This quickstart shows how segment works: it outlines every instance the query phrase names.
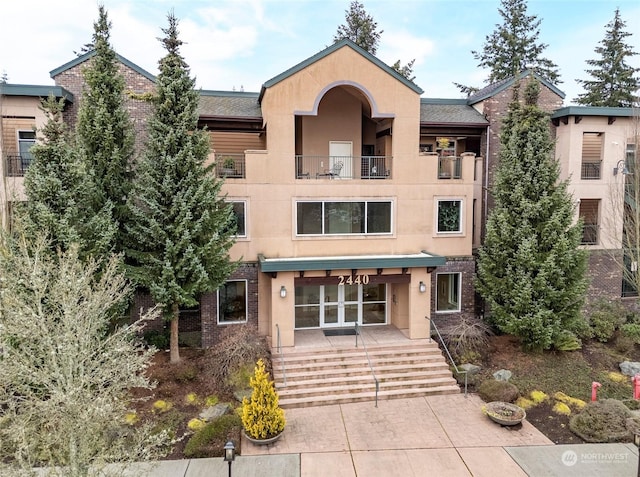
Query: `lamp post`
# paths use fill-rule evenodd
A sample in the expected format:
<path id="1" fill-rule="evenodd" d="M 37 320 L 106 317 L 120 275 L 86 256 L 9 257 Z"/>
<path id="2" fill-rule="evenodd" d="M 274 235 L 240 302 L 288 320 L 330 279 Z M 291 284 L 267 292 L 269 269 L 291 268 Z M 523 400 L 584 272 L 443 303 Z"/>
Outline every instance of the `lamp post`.
<path id="1" fill-rule="evenodd" d="M 235 447 L 232 441 L 228 441 L 224 447 L 224 461 L 228 463 L 228 477 L 231 477 L 232 473 L 231 472 L 232 463 L 235 459 Z"/>

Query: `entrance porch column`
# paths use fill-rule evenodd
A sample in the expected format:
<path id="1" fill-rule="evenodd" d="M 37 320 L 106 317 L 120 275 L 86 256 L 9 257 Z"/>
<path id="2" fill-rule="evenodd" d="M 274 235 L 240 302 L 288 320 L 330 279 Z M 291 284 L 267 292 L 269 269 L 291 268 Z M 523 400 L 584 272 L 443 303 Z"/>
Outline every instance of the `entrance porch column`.
<path id="1" fill-rule="evenodd" d="M 409 323 L 408 330 L 410 339 L 422 339 L 429 338 L 430 334 L 430 320 L 424 317 L 430 317 L 431 293 L 431 282 L 430 275 L 425 268 L 415 268 L 411 270 L 411 281 L 409 287 Z M 424 292 L 420 292 L 420 286 L 422 282 L 423 286 Z"/>
<path id="2" fill-rule="evenodd" d="M 294 276 L 294 272 L 279 272 L 276 277 L 271 279 L 271 327 L 272 347 L 276 347 L 278 331 L 276 325 L 278 325 L 280 332 L 281 344 L 284 348 L 294 346 L 295 308 L 295 297 Z M 286 297 L 281 297 L 283 292 Z"/>

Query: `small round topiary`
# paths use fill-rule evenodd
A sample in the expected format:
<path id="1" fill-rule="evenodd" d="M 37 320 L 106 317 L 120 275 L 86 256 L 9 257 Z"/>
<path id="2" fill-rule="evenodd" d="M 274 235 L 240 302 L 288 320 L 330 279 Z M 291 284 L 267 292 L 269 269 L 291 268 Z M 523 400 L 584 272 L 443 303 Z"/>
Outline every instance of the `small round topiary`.
<path id="1" fill-rule="evenodd" d="M 631 440 L 632 435 L 628 427 L 629 420 L 634 421 L 632 412 L 620 401 L 613 399 L 604 399 L 587 404 L 587 405 L 581 413 L 575 416 L 570 420 L 569 425 L 570 430 L 587 442 L 595 443 L 610 442 L 621 442 Z"/>
<path id="2" fill-rule="evenodd" d="M 520 393 L 517 387 L 513 384 L 506 381 L 500 381 L 493 379 L 488 379 L 481 383 L 478 389 L 478 393 L 485 402 L 489 402 L 498 401 L 512 403 L 517 399 Z"/>

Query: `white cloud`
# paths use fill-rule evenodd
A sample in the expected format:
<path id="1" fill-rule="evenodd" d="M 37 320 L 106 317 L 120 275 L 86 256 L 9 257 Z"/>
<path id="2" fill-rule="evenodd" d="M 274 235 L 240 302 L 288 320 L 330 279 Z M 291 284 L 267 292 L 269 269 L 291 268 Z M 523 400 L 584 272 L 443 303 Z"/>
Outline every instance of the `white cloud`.
<path id="1" fill-rule="evenodd" d="M 377 53 L 382 60 L 390 64 L 395 63 L 399 58 L 403 65 L 414 59 L 416 67 L 423 64 L 428 56 L 432 54 L 434 50 L 434 42 L 427 38 L 414 35 L 406 31 L 393 31 L 389 30 L 384 32 L 384 40 Z"/>

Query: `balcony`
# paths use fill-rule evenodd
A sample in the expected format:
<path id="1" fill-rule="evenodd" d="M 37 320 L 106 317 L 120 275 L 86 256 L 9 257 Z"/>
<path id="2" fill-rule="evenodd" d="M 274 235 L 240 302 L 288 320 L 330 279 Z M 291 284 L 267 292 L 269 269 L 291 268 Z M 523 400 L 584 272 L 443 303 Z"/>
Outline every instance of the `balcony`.
<path id="1" fill-rule="evenodd" d="M 438 179 L 462 179 L 462 161 L 460 156 L 442 156 L 438 158 Z"/>
<path id="2" fill-rule="evenodd" d="M 601 178 L 601 161 L 591 161 L 587 162 L 582 162 L 581 167 L 581 180 L 596 180 Z"/>
<path id="3" fill-rule="evenodd" d="M 296 179 L 347 179 L 380 180 L 391 179 L 392 165 L 392 156 L 320 156 L 296 155 L 295 160 L 295 169 Z"/>
<path id="4" fill-rule="evenodd" d="M 216 175 L 220 178 L 238 178 L 242 179 L 246 178 L 246 167 L 245 154 L 241 153 L 230 154 L 220 153 L 216 153 L 214 158 Z"/>
<path id="5" fill-rule="evenodd" d="M 24 176 L 26 171 L 32 162 L 33 158 L 31 154 L 25 155 L 7 155 L 5 159 L 5 175 L 9 177 L 20 177 Z"/>

